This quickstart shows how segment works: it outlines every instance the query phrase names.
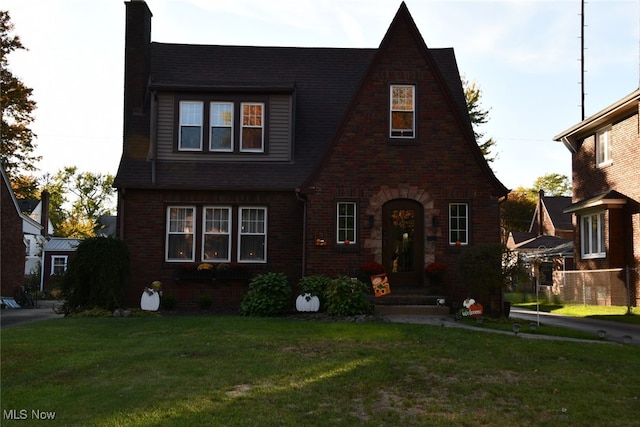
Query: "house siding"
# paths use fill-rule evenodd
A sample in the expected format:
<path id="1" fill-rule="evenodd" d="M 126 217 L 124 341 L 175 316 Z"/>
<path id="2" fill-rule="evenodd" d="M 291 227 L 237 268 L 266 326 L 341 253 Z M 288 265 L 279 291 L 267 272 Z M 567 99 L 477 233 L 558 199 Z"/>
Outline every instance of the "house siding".
<path id="1" fill-rule="evenodd" d="M 265 138 L 266 155 L 250 153 L 216 153 L 194 152 L 177 152 L 177 131 L 174 126 L 177 112 L 175 107 L 176 95 L 169 93 L 162 93 L 157 96 L 158 131 L 157 136 L 157 160 L 165 160 L 190 162 L 202 161 L 204 156 L 210 162 L 221 161 L 227 162 L 238 161 L 248 162 L 255 161 L 266 161 L 283 162 L 290 161 L 292 157 L 292 127 L 291 120 L 293 116 L 291 96 L 275 95 L 269 97 L 268 106 L 268 134 Z M 233 129 L 237 136 L 239 129 Z M 203 129 L 204 134 L 209 131 L 207 129 Z M 211 100 L 216 98 L 212 95 Z M 183 99 L 191 99 L 187 97 Z"/>

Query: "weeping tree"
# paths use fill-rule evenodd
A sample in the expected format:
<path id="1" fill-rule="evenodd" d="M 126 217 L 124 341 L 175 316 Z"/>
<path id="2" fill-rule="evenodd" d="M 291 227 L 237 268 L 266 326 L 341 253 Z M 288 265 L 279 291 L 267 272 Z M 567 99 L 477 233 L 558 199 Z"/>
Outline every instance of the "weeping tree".
<path id="1" fill-rule="evenodd" d="M 67 314 L 89 309 L 100 308 L 111 310 L 125 306 L 125 284 L 130 272 L 130 258 L 129 251 L 124 241 L 109 237 L 94 237 L 83 240 L 77 248 L 75 256 L 70 260 L 67 270 L 62 279 L 62 289 L 65 302 L 62 309 Z"/>
<path id="2" fill-rule="evenodd" d="M 522 267 L 519 262 L 515 262 L 511 251 L 502 244 L 481 244 L 467 247 L 461 252 L 458 262 L 458 270 L 459 276 L 468 293 L 468 297 L 472 297 L 488 308 L 490 313 L 502 313 L 503 306 L 502 301 L 502 291 L 518 274 Z"/>

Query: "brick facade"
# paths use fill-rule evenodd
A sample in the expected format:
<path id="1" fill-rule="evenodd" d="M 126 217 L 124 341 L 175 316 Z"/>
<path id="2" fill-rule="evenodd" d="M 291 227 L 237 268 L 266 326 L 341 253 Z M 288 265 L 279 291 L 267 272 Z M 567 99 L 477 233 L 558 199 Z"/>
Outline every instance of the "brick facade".
<path id="1" fill-rule="evenodd" d="M 572 150 L 573 204 L 569 210 L 573 212 L 575 258 L 577 270 L 631 268 L 631 289 L 636 289 L 632 297 L 636 306 L 640 299 L 640 283 L 637 270 L 640 265 L 640 176 L 638 169 L 640 162 L 640 89 L 556 137 L 557 141 L 562 141 Z M 605 210 L 605 244 L 606 256 L 597 258 L 582 258 L 582 240 L 580 226 L 582 216 Z M 609 153 L 611 161 L 602 165 L 596 165 L 596 133 L 606 126 L 610 126 L 609 140 L 610 148 Z M 588 202 L 602 196 L 602 201 L 590 203 Z"/>
<path id="2" fill-rule="evenodd" d="M 13 297 L 17 288 L 24 284 L 25 255 L 25 245 L 23 239 L 23 235 L 22 226 L 23 220 L 19 213 L 11 191 L 9 182 L 7 182 L 5 173 L 2 170 L 0 186 L 0 199 L 1 203 L 0 210 L 1 215 L 0 242 L 0 295 L 9 297 Z"/>
<path id="3" fill-rule="evenodd" d="M 379 49 L 277 48 L 175 45 L 150 42 L 151 14 L 144 1 L 129 1 L 127 5 L 127 30 L 125 54 L 125 108 L 123 156 L 115 183 L 118 190 L 118 235 L 128 243 L 134 265 L 127 298 L 136 305 L 145 286 L 160 279 L 166 294 L 175 295 L 180 305 L 194 307 L 201 296 L 211 296 L 215 307 L 238 307 L 248 281 L 212 281 L 208 273 L 190 275 L 175 272 L 186 263 L 165 261 L 166 215 L 168 205 L 195 206 L 200 213 L 205 205 L 239 206 L 267 207 L 267 263 L 242 263 L 248 273 L 284 272 L 294 287 L 301 275 L 354 275 L 365 261 L 384 261 L 383 212 L 387 204 L 402 200 L 412 202 L 421 217 L 420 256 L 415 266 L 422 280 L 422 268 L 431 261 L 443 261 L 454 271 L 457 257 L 462 248 L 448 242 L 448 203 L 467 203 L 469 207 L 469 244 L 500 243 L 499 201 L 508 191 L 492 173 L 476 144 L 452 48 L 429 51 L 403 2 Z M 205 110 L 212 101 L 240 102 L 256 95 L 265 103 L 265 136 L 267 149 L 258 153 L 245 153 L 235 147 L 224 154 L 204 147 L 186 152 L 177 147 L 179 100 L 201 99 Z M 415 85 L 415 139 L 389 139 L 390 84 Z M 336 201 L 356 202 L 358 241 L 352 245 L 335 245 Z M 460 285 L 452 272 L 447 283 L 452 296 L 461 297 Z M 198 249 L 190 269 L 194 271 L 201 258 Z M 201 232 L 195 231 L 196 249 L 200 246 Z M 320 235 L 329 245 L 315 245 Z"/>
<path id="4" fill-rule="evenodd" d="M 247 288 L 248 278 L 256 274 L 272 271 L 285 273 L 294 287 L 301 276 L 302 220 L 303 205 L 295 196 L 294 192 L 264 192 L 256 193 L 193 191 L 157 191 L 133 190 L 120 197 L 118 211 L 122 221 L 120 226 L 130 251 L 133 263 L 131 277 L 127 295 L 131 305 L 140 299 L 143 289 L 156 280 L 162 281 L 165 294 L 175 296 L 181 307 L 195 308 L 201 296 L 211 296 L 214 307 L 224 309 L 236 309 Z M 177 272 L 183 269 L 196 270 L 200 257 L 199 227 L 196 233 L 196 261 L 187 263 L 165 262 L 166 212 L 168 205 L 195 206 L 198 216 L 203 206 L 258 206 L 267 208 L 267 226 L 268 230 L 267 263 L 247 264 L 242 267 L 246 271 L 241 280 L 197 280 L 180 278 Z M 201 216 L 195 222 L 200 226 Z M 233 242 L 232 252 L 237 248 Z"/>

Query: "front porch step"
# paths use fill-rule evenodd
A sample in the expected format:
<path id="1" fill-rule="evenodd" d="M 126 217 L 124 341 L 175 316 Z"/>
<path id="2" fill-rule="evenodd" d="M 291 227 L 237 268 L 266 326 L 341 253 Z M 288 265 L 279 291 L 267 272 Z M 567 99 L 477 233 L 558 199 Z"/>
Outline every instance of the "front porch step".
<path id="1" fill-rule="evenodd" d="M 387 315 L 410 315 L 414 316 L 418 315 L 429 316 L 445 316 L 449 315 L 449 307 L 433 305 L 388 305 L 376 304 L 374 307 L 374 314 L 382 316 Z"/>

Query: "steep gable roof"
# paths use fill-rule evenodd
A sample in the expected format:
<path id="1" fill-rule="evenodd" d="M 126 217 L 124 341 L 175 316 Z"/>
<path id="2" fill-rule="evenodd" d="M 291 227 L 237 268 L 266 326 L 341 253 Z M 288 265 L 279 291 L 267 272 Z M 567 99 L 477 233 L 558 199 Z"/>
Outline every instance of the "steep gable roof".
<path id="1" fill-rule="evenodd" d="M 10 184 L 8 177 L 5 172 L 4 168 L 0 167 L 0 178 L 2 182 L 2 185 L 5 185 L 11 198 L 11 202 L 13 205 L 18 215 L 23 221 L 23 228 L 24 230 L 25 224 L 32 228 L 39 230 L 43 228 L 39 223 L 28 216 L 29 215 L 24 214 Z"/>
<path id="2" fill-rule="evenodd" d="M 572 202 L 572 198 L 567 196 L 543 196 L 540 200 L 545 210 L 549 216 L 551 223 L 556 230 L 572 230 L 573 227 L 571 215 L 564 212 L 564 209 L 571 205 Z M 537 203 L 533 214 L 529 230 L 532 231 L 534 227 L 539 221 L 539 211 L 540 203 Z"/>
<path id="3" fill-rule="evenodd" d="M 546 209 L 555 228 L 559 230 L 572 230 L 573 226 L 571 218 L 571 215 L 564 213 L 564 209 L 568 207 L 572 202 L 572 198 L 563 196 L 549 197 L 544 196 L 542 202 Z"/>
<path id="4" fill-rule="evenodd" d="M 386 46 L 384 39 L 378 49 L 270 47 L 174 44 L 151 42 L 151 73 L 149 81 L 150 91 L 193 92 L 244 91 L 270 93 L 290 93 L 294 95 L 295 114 L 294 153 L 292 162 L 217 162 L 214 169 L 208 161 L 190 162 L 188 168 L 179 162 L 157 161 L 153 172 L 151 162 L 122 157 L 114 186 L 119 187 L 145 187 L 272 190 L 293 189 L 301 186 L 319 165 L 370 67 L 379 50 Z M 502 193 L 507 191 L 488 168 L 473 137 L 453 49 L 427 49 L 404 3 L 403 2 L 386 36 L 396 25 L 409 25 L 437 74 L 453 108 L 460 113 L 461 123 L 486 169 Z M 152 174 L 158 178 L 152 183 Z"/>
<path id="5" fill-rule="evenodd" d="M 468 111 L 458 68 L 453 49 L 431 49 L 427 47 L 405 3 L 402 2 L 396 14 L 372 60 L 364 77 L 363 82 L 370 78 L 389 50 L 398 49 L 393 40 L 396 34 L 402 31 L 408 30 L 426 63 L 437 81 L 446 101 L 452 110 L 468 145 L 468 148 L 475 158 L 480 168 L 493 186 L 497 196 L 505 196 L 509 191 L 497 178 L 488 165 L 476 141 Z M 357 94 L 352 101 L 351 109 L 358 96 Z M 313 181 L 313 175 L 307 182 Z M 327 150 L 325 156 L 330 155 Z M 363 88 L 359 88 L 359 94 Z M 347 119 L 346 115 L 343 120 Z"/>

